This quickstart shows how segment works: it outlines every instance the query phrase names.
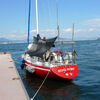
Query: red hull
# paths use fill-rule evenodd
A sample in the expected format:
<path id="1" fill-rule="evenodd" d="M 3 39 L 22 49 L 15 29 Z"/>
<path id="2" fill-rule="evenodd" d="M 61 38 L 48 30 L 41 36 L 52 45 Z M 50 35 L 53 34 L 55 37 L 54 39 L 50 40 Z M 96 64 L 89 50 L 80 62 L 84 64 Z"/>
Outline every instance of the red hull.
<path id="1" fill-rule="evenodd" d="M 48 67 L 40 66 L 32 64 L 26 61 L 25 62 L 25 67 L 28 67 L 28 65 L 33 67 L 32 72 L 34 69 L 35 75 L 36 75 L 40 77 L 45 77 L 48 73 L 49 72 L 48 78 L 55 79 L 72 79 L 76 77 L 78 73 L 78 65 L 65 65 L 67 66 L 64 65 L 52 67 L 53 68 Z"/>

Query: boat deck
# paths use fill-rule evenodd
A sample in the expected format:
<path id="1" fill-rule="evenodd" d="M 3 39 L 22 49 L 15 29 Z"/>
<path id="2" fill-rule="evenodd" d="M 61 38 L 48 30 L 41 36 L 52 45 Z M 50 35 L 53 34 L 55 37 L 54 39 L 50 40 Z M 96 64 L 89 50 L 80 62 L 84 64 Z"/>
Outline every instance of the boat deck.
<path id="1" fill-rule="evenodd" d="M 18 73 L 13 61 L 11 56 L 10 53 L 6 52 L 0 52 L 0 100 L 29 100 L 29 98 L 25 89 Z"/>

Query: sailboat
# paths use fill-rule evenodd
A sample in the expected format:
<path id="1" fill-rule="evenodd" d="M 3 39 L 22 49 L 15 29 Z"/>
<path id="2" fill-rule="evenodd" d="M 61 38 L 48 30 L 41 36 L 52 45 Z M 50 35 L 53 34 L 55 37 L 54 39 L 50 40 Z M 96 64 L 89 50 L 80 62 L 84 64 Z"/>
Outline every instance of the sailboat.
<path id="1" fill-rule="evenodd" d="M 34 37 L 34 41 L 33 43 L 29 43 L 29 39 L 30 25 L 30 10 L 31 0 L 29 0 L 29 11 L 28 28 L 28 45 L 27 49 L 22 56 L 21 62 L 21 66 L 22 70 L 24 68 L 30 73 L 36 74 L 34 75 L 41 77 L 45 77 L 48 73 L 48 78 L 55 79 L 61 79 L 70 80 L 76 77 L 78 73 L 79 69 L 78 71 L 78 66 L 79 65 L 75 64 L 76 53 L 74 49 L 73 48 L 72 52 L 63 52 L 59 49 L 55 51 L 51 50 L 51 48 L 55 47 L 55 42 L 58 37 L 58 41 L 59 39 L 59 25 L 57 26 L 58 32 L 58 36 L 50 39 L 46 39 L 46 37 L 42 38 L 40 36 L 39 32 L 38 15 L 38 0 L 36 0 L 36 19 L 37 31 L 37 35 L 38 36 Z M 73 42 L 72 45 L 73 47 Z"/>

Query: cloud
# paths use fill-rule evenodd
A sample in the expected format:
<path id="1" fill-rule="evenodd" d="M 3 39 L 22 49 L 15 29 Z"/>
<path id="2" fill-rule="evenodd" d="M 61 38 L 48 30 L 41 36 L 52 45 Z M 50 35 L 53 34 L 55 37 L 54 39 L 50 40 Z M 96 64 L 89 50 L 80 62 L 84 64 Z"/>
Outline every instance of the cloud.
<path id="1" fill-rule="evenodd" d="M 35 29 L 33 30 L 29 31 L 31 32 L 35 32 L 36 34 L 36 30 Z"/>
<path id="2" fill-rule="evenodd" d="M 81 40 L 90 39 L 88 40 L 93 39 L 95 39 L 99 37 L 100 37 L 100 18 L 92 18 L 94 19 L 85 20 L 84 22 L 80 22 L 80 24 L 76 24 L 74 32 L 75 32 L 75 40 Z M 63 29 L 63 37 L 71 37 L 72 32 L 72 28 L 67 28 Z"/>
<path id="3" fill-rule="evenodd" d="M 88 31 L 86 29 L 82 28 L 77 28 L 79 29 L 74 29 L 75 34 L 76 33 Z M 72 33 L 72 28 L 65 28 L 67 29 L 63 29 L 63 33 Z"/>
<path id="4" fill-rule="evenodd" d="M 83 22 L 83 25 L 94 27 L 100 27 L 100 18 L 92 18 L 94 19 L 90 19 Z"/>
<path id="5" fill-rule="evenodd" d="M 42 30 L 38 30 L 41 32 L 53 32 L 57 30 L 54 29 L 46 29 Z M 29 32 L 36 32 L 36 29 L 32 30 Z"/>
<path id="6" fill-rule="evenodd" d="M 3 38 L 1 37 L 6 38 L 10 40 L 26 40 L 27 38 L 27 32 L 23 31 L 11 31 L 13 32 L 5 33 L 0 33 L 0 38 Z M 41 37 L 45 37 L 44 36 L 48 38 L 54 37 L 57 36 L 57 30 L 55 29 L 43 29 L 45 30 L 40 30 L 39 32 Z M 31 30 L 30 33 L 30 38 L 32 41 L 33 37 L 34 36 L 38 35 L 36 34 L 36 30 Z"/>
<path id="7" fill-rule="evenodd" d="M 10 40 L 25 40 L 27 36 L 28 35 L 24 32 L 19 32 L 15 31 L 17 32 L 13 31 L 9 33 L 0 33 L 0 38 L 6 38 Z"/>
<path id="8" fill-rule="evenodd" d="M 80 24 L 77 24 L 76 22 L 75 29 L 75 39 L 77 40 L 90 39 L 94 39 L 100 37 L 100 18 L 92 18 L 94 19 L 85 20 L 84 22 L 80 22 Z M 14 30 L 14 31 L 7 33 L 0 33 L 0 37 L 2 37 L 12 40 L 26 40 L 27 38 L 27 32 L 23 31 L 18 31 Z M 45 29 L 39 30 L 40 36 L 42 37 L 46 36 L 45 37 L 49 38 L 57 36 L 57 29 L 53 29 L 53 28 L 51 29 Z M 71 40 L 72 34 L 72 27 L 68 27 L 68 28 L 61 29 L 60 27 L 60 37 L 63 38 L 70 38 Z M 30 39 L 33 39 L 33 36 L 36 36 L 36 29 L 32 30 L 30 32 Z"/>
<path id="9" fill-rule="evenodd" d="M 75 29 L 75 33 L 78 33 L 84 32 L 88 31 L 84 28 L 78 28 L 80 29 Z"/>
<path id="10" fill-rule="evenodd" d="M 67 29 L 63 29 L 63 32 L 72 32 L 72 28 L 65 28 Z"/>
<path id="11" fill-rule="evenodd" d="M 56 36 L 57 36 L 57 30 L 55 29 L 43 29 L 45 30 L 40 30 L 39 33 L 41 37 L 45 37 L 44 36 L 48 38 L 50 38 Z M 36 36 L 36 30 L 31 30 L 31 36 Z"/>
<path id="12" fill-rule="evenodd" d="M 88 32 L 92 32 L 97 31 L 93 28 L 90 28 L 89 27 Z"/>

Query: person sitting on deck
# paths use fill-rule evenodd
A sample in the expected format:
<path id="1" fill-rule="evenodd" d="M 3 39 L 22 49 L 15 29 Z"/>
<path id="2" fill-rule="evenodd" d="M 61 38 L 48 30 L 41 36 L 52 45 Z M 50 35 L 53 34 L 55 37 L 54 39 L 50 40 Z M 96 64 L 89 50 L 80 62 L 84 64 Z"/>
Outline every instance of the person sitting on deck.
<path id="1" fill-rule="evenodd" d="M 46 41 L 46 37 L 43 37 L 43 40 Z"/>

